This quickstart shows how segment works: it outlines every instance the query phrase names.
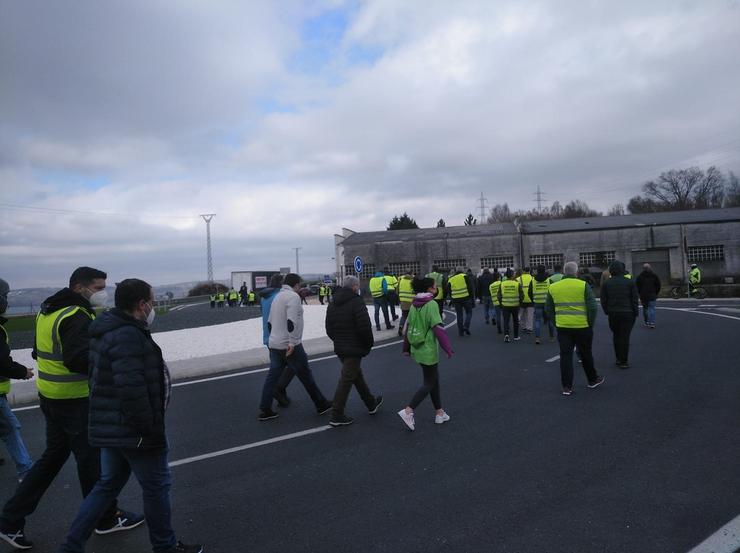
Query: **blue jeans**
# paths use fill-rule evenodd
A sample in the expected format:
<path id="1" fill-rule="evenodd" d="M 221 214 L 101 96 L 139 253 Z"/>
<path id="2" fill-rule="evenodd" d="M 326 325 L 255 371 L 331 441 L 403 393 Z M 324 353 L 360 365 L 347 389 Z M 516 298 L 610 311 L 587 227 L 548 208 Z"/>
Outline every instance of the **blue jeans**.
<path id="1" fill-rule="evenodd" d="M 453 299 L 452 301 L 456 311 L 458 331 L 460 336 L 463 336 L 464 331 L 469 330 L 472 317 L 473 301 L 470 297 L 465 297 L 467 298 Z M 465 315 L 463 320 L 463 310 Z"/>
<path id="2" fill-rule="evenodd" d="M 21 425 L 13 413 L 10 407 L 5 393 L 0 396 L 0 438 L 5 442 L 8 452 L 15 462 L 17 474 L 21 478 L 31 467 L 33 462 L 24 443 L 20 433 Z"/>
<path id="3" fill-rule="evenodd" d="M 498 305 L 494 305 L 493 308 L 494 315 L 499 335 L 503 332 L 502 327 L 503 321 L 502 323 L 503 318 L 502 313 L 502 307 Z"/>
<path id="4" fill-rule="evenodd" d="M 385 324 L 387 329 L 390 329 L 391 325 L 391 322 L 389 318 L 389 313 L 388 306 L 389 304 L 387 296 L 382 296 L 373 299 L 374 307 L 374 317 L 376 328 L 380 331 L 380 319 L 379 314 L 382 309 Z"/>
<path id="5" fill-rule="evenodd" d="M 644 319 L 645 323 L 654 325 L 656 317 L 656 300 L 650 300 L 643 304 L 643 311 Z"/>
<path id="6" fill-rule="evenodd" d="M 554 326 L 551 320 L 546 316 L 544 304 L 535 304 L 534 313 L 534 329 L 535 337 L 538 338 L 541 336 L 541 328 L 543 323 L 546 323 L 551 338 L 554 337 Z"/>
<path id="7" fill-rule="evenodd" d="M 293 353 L 287 357 L 287 350 L 269 348 L 270 356 L 270 367 L 263 387 L 260 405 L 260 409 L 270 409 L 277 384 L 286 366 L 298 377 L 317 408 L 324 405 L 327 401 L 316 384 L 308 363 L 308 357 L 301 343 L 294 347 Z"/>
<path id="8" fill-rule="evenodd" d="M 65 541 L 59 549 L 59 553 L 82 553 L 86 542 L 96 525 L 99 518 L 111 501 L 115 499 L 126 484 L 132 471 L 141 486 L 143 494 L 144 513 L 149 531 L 150 542 L 155 552 L 167 551 L 176 545 L 176 537 L 171 525 L 171 511 L 170 498 L 171 476 L 167 458 L 168 449 L 143 450 L 118 448 L 102 448 L 100 453 L 101 457 L 101 477 L 90 494 L 84 499 Z"/>
<path id="9" fill-rule="evenodd" d="M 482 304 L 485 321 L 487 322 L 492 319 L 496 322 L 495 315 L 495 311 L 494 313 L 492 298 L 489 296 L 483 296 L 481 299 L 481 304 Z"/>

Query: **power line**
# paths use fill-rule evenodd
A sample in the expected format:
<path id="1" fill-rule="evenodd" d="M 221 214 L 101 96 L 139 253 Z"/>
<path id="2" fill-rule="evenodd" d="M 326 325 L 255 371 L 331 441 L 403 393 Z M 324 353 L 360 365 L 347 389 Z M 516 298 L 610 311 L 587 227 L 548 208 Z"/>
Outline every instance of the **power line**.
<path id="1" fill-rule="evenodd" d="M 12 204 L 0 203 L 0 209 L 38 211 L 61 214 L 74 214 L 104 216 L 121 216 L 128 217 L 151 216 L 160 218 L 179 219 L 193 219 L 198 217 L 198 215 L 167 215 L 163 214 L 142 212 L 136 213 L 101 211 L 78 210 L 58 208 L 52 208 L 36 206 Z"/>
<path id="2" fill-rule="evenodd" d="M 213 284 L 213 264 L 212 257 L 211 238 L 210 225 L 211 221 L 217 214 L 201 214 L 200 217 L 206 222 L 207 232 L 207 269 L 208 281 Z"/>
<path id="3" fill-rule="evenodd" d="M 539 184 L 537 187 L 537 192 L 533 193 L 536 197 L 537 198 L 533 201 L 537 203 L 537 208 L 538 212 L 542 212 L 542 202 L 546 199 L 543 197 L 547 194 L 544 194 L 541 190 Z"/>
<path id="4" fill-rule="evenodd" d="M 486 205 L 488 201 L 484 196 L 482 191 L 477 201 L 477 207 L 480 211 L 480 216 L 479 220 L 481 224 L 484 224 L 486 220 Z"/>

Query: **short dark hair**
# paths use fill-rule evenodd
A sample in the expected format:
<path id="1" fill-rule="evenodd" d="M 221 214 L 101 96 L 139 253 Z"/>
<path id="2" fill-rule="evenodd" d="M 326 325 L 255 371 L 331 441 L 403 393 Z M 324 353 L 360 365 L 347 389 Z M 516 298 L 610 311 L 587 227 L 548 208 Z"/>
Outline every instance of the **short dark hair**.
<path id="1" fill-rule="evenodd" d="M 279 273 L 277 273 L 272 275 L 269 282 L 269 286 L 274 288 L 278 288 L 282 286 L 283 282 L 283 275 Z"/>
<path id="2" fill-rule="evenodd" d="M 149 301 L 152 294 L 152 287 L 146 282 L 142 280 L 134 278 L 130 278 L 117 283 L 115 293 L 115 307 L 125 311 L 132 311 L 141 300 Z"/>
<path id="3" fill-rule="evenodd" d="M 298 275 L 294 273 L 290 273 L 285 276 L 283 283 L 288 286 L 292 288 L 293 287 L 301 282 L 301 277 Z"/>
<path id="4" fill-rule="evenodd" d="M 427 292 L 427 290 L 435 284 L 435 280 L 431 278 L 423 277 L 425 278 L 415 278 L 412 282 L 412 287 L 415 293 L 422 293 Z"/>
<path id="5" fill-rule="evenodd" d="M 69 288 L 74 288 L 77 284 L 81 284 L 84 286 L 91 284 L 94 279 L 107 279 L 107 274 L 104 272 L 97 269 L 85 266 L 81 266 L 74 270 L 69 279 Z"/>
<path id="6" fill-rule="evenodd" d="M 561 272 L 563 268 L 562 264 L 555 264 L 554 267 L 554 271 L 559 273 L 560 272 Z"/>

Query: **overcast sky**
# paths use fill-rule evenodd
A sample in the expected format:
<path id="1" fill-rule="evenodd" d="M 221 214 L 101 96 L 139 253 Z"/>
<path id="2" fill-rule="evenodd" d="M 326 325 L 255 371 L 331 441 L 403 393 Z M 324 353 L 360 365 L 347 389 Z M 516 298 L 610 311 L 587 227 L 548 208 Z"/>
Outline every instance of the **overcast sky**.
<path id="1" fill-rule="evenodd" d="M 668 1 L 367 1 L 68 1 L 3 0 L 0 27 L 0 273 L 14 287 L 63 286 L 73 268 L 84 263 L 107 271 L 112 281 L 135 275 L 157 285 L 206 278 L 205 224 L 197 214 L 216 213 L 212 227 L 215 278 L 228 278 L 230 271 L 296 266 L 293 247 L 301 246 L 301 272 L 333 272 L 333 235 L 345 227 L 358 231 L 384 229 L 392 215 L 406 211 L 422 226 L 461 224 L 482 192 L 490 204 L 508 202 L 512 208 L 531 208 L 538 184 L 548 201 L 582 199 L 601 211 L 638 193 L 641 183 L 670 167 L 714 165 L 740 174 L 740 3 L 734 0 Z"/>

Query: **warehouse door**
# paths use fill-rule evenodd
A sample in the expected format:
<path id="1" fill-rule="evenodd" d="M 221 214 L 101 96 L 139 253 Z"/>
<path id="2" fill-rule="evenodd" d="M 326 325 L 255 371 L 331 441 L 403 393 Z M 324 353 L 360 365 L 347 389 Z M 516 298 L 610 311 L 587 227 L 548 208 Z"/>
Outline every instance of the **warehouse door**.
<path id="1" fill-rule="evenodd" d="M 645 251 L 636 251 L 632 252 L 632 274 L 636 276 L 642 272 L 644 263 L 649 263 L 654 271 L 660 279 L 663 286 L 667 286 L 670 282 L 670 261 L 668 249 L 656 249 Z"/>

